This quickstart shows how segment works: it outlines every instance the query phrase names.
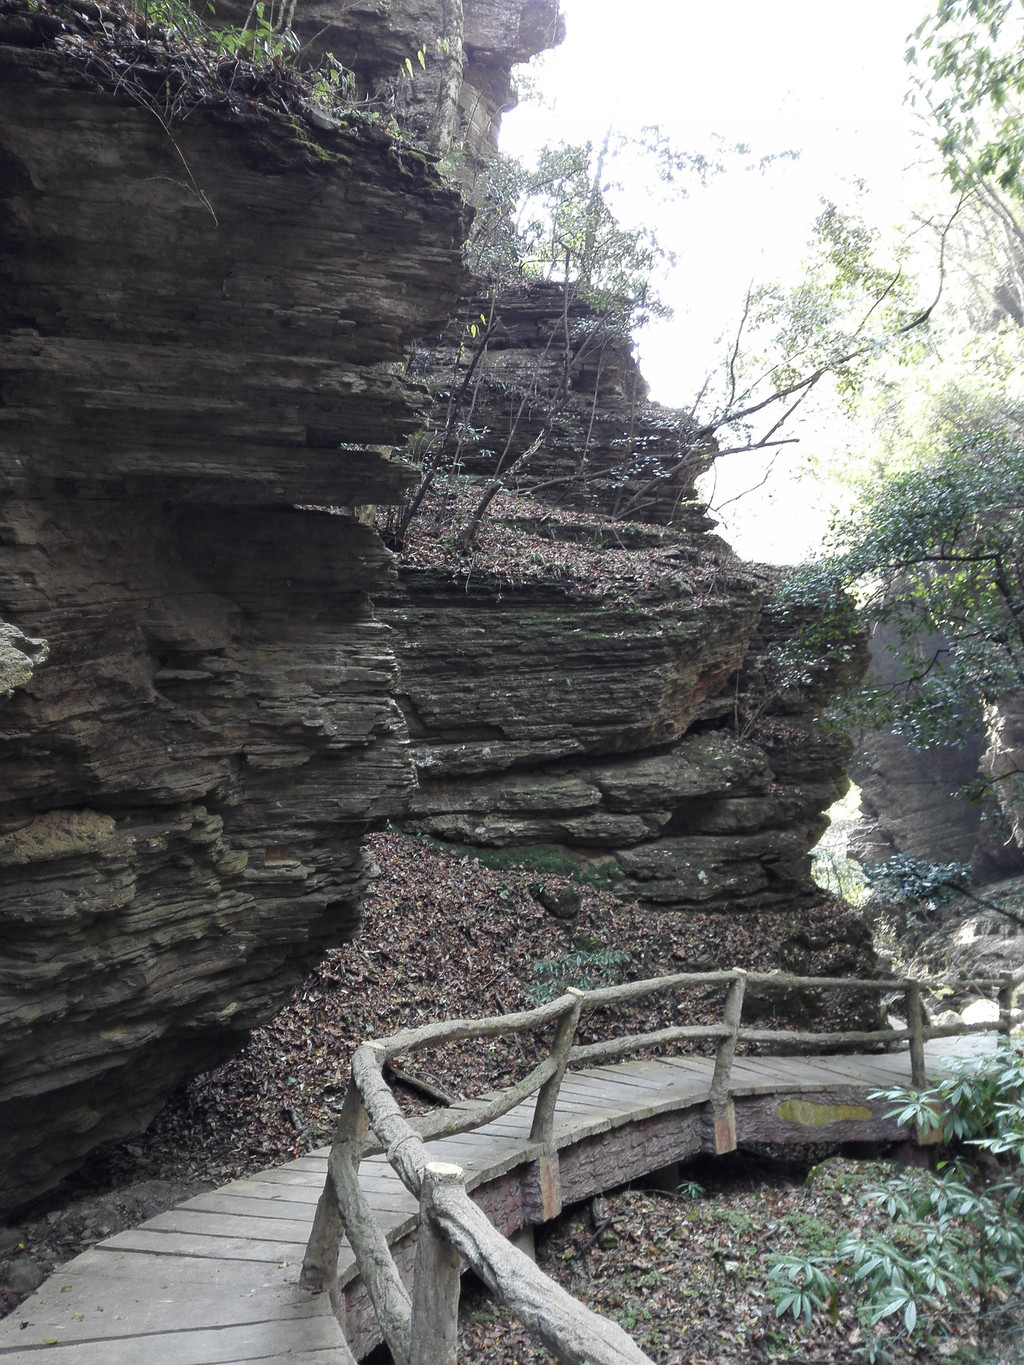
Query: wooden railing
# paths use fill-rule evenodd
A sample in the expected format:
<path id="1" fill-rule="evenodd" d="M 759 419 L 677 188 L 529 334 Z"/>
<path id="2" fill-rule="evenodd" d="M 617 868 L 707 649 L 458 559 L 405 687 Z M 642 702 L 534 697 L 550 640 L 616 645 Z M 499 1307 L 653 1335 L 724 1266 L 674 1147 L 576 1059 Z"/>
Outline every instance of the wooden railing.
<path id="1" fill-rule="evenodd" d="M 738 1044 L 808 1048 L 907 1043 L 913 1087 L 927 1084 L 924 1049 L 927 1040 L 989 1032 L 1010 1035 L 1015 995 L 1024 974 L 956 981 L 958 987 L 996 991 L 1000 1017 L 991 1023 L 928 1026 L 922 1005 L 922 983 L 914 980 L 827 978 L 736 970 L 678 974 L 589 991 L 574 990 L 534 1010 L 483 1019 L 443 1021 L 364 1043 L 356 1050 L 302 1271 L 302 1285 L 315 1292 L 326 1290 L 340 1316 L 337 1264 L 342 1235 L 347 1236 L 388 1346 L 398 1365 L 455 1365 L 460 1258 L 464 1259 L 490 1289 L 558 1359 L 573 1365 L 639 1365 L 650 1360 L 620 1327 L 586 1308 L 547 1276 L 497 1230 L 467 1194 L 461 1167 L 429 1161 L 424 1142 L 480 1128 L 537 1094 L 530 1136 L 539 1170 L 540 1199 L 544 1220 L 556 1216 L 561 1206 L 553 1116 L 566 1067 L 620 1059 L 643 1049 L 699 1040 L 718 1042 L 709 1098 L 716 1153 L 734 1150 L 736 1142 L 730 1073 Z M 383 1076 L 385 1065 L 398 1057 L 459 1041 L 511 1036 L 554 1026 L 549 1053 L 513 1086 L 487 1098 L 407 1121 Z M 744 997 L 748 984 L 767 990 L 821 989 L 903 995 L 907 1021 L 906 1028 L 817 1033 L 741 1026 Z M 671 1027 L 579 1045 L 573 1042 L 581 1017 L 600 1009 L 628 1005 L 655 994 L 718 985 L 726 987 L 721 1024 Z M 420 1205 L 412 1294 L 407 1291 L 357 1178 L 361 1159 L 382 1152 Z"/>

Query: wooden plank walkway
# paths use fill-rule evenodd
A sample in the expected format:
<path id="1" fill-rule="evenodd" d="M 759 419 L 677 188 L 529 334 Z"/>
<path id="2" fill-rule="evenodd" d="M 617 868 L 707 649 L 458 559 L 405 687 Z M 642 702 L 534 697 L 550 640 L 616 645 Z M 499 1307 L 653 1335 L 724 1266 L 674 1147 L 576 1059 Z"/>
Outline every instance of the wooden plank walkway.
<path id="1" fill-rule="evenodd" d="M 327 1148 L 278 1168 L 232 1182 L 98 1244 L 54 1273 L 48 1282 L 0 1324 L 0 1365 L 334 1365 L 342 1332 L 325 1295 L 311 1296 L 297 1285 L 305 1245 L 325 1176 Z M 699 1119 L 708 1097 L 713 1061 L 691 1057 L 594 1066 L 565 1075 L 556 1112 L 556 1134 L 568 1197 L 583 1197 L 707 1148 Z M 864 1056 L 735 1058 L 732 1080 L 739 1138 L 763 1135 L 766 1122 L 773 1140 L 802 1141 L 896 1136 L 892 1123 L 881 1119 L 884 1104 L 866 1121 L 862 1111 L 868 1090 L 910 1082 L 906 1052 Z M 508 1234 L 529 1219 L 529 1173 L 540 1152 L 529 1137 L 533 1099 L 483 1129 L 428 1144 L 432 1159 L 458 1163 L 493 1221 Z M 372 1207 L 402 1263 L 410 1264 L 418 1207 L 382 1156 L 364 1161 L 359 1174 Z M 344 1330 L 357 1356 L 374 1345 L 374 1325 L 346 1242 L 339 1263 L 348 1305 Z M 931 1069 L 942 1055 L 991 1048 L 994 1039 L 976 1036 L 927 1045 Z M 787 1096 L 807 1099 L 799 1112 L 809 1123 L 774 1118 Z M 848 1117 L 855 1100 L 862 1114 Z"/>

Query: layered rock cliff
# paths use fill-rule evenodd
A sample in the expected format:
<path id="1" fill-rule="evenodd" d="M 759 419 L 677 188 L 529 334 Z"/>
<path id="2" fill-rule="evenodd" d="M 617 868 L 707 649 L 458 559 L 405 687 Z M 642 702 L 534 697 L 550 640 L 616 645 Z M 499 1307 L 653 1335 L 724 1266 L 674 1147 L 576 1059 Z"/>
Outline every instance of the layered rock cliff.
<path id="1" fill-rule="evenodd" d="M 847 743 L 817 718 L 827 700 L 864 670 L 864 644 L 850 635 L 835 657 L 786 674 L 779 659 L 807 622 L 807 609 L 772 607 L 779 573 L 742 564 L 714 534 L 694 482 L 713 460 L 715 445 L 686 414 L 650 402 L 629 342 L 601 328 L 587 304 L 550 282 L 481 294 L 463 311 L 488 328 L 485 348 L 467 346 L 464 322 L 414 353 L 414 369 L 435 391 L 425 464 L 437 477 L 417 518 L 403 532 L 399 589 L 380 598 L 380 615 L 394 627 L 401 676 L 399 697 L 409 728 L 418 780 L 405 826 L 445 840 L 491 849 L 544 849 L 644 903 L 683 910 L 791 908 L 819 896 L 810 876 L 810 850 L 825 827 L 827 809 L 846 788 Z M 471 508 L 496 475 L 516 492 L 492 504 L 471 550 L 458 551 Z"/>
<path id="2" fill-rule="evenodd" d="M 980 763 L 981 770 L 989 782 L 994 817 L 987 832 L 986 852 L 990 861 L 1003 870 L 1024 871 L 1024 694 L 1018 693 L 1003 698 L 989 709 L 985 717 L 987 746 Z"/>
<path id="3" fill-rule="evenodd" d="M 550 280 L 503 281 L 463 302 L 454 324 L 438 337 L 421 340 L 413 350 L 409 372 L 429 386 L 435 398 L 416 446 L 426 468 L 437 466 L 439 476 L 490 479 L 499 473 L 504 484 L 539 500 L 532 517 L 547 518 L 540 535 L 550 535 L 550 510 L 566 508 L 596 513 L 614 522 L 666 527 L 700 533 L 715 527 L 694 485 L 715 459 L 716 445 L 686 413 L 651 402 L 630 338 L 592 306 L 582 292 Z M 621 532 L 609 535 L 609 545 L 623 543 Z M 531 532 L 529 513 L 519 529 Z"/>
<path id="4" fill-rule="evenodd" d="M 473 431 L 504 429 L 514 403 L 521 449 L 547 436 L 519 473 L 518 500 L 493 505 L 476 551 L 443 564 L 407 534 L 402 575 L 360 509 L 400 503 L 417 474 L 387 453 L 438 425 L 438 356 L 461 349 L 447 326 L 461 296 L 476 308 L 459 256 L 467 219 L 460 196 L 389 119 L 404 106 L 415 129 L 425 125 L 437 82 L 430 63 L 407 89 L 395 72 L 440 31 L 435 0 L 333 6 L 319 15 L 362 92 L 391 84 L 388 106 L 325 117 L 290 95 L 276 66 L 259 74 L 237 56 L 208 63 L 199 81 L 172 34 L 142 24 L 127 10 L 0 0 L 0 758 L 0 894 L 2 1208 L 48 1188 L 99 1143 L 140 1130 L 179 1080 L 226 1055 L 277 1009 L 310 963 L 358 930 L 367 828 L 393 815 L 449 839 L 508 849 L 551 844 L 649 903 L 680 908 L 790 909 L 812 894 L 806 853 L 842 780 L 843 748 L 813 717 L 855 657 L 786 683 L 775 657 L 800 616 L 771 609 L 772 576 L 739 564 L 712 535 L 692 482 L 714 453 L 684 417 L 649 403 L 628 348 L 575 349 L 572 390 L 550 422 L 522 396 L 524 378 L 543 391 L 537 360 L 557 297 L 547 285 L 510 297 L 480 390 L 486 411 Z M 560 36 L 555 0 L 467 0 L 463 119 L 473 155 L 485 150 L 509 96 L 508 65 Z M 481 482 L 494 475 L 493 440 L 464 440 L 458 458 Z M 439 484 L 438 534 L 454 484 Z"/>
<path id="5" fill-rule="evenodd" d="M 917 749 L 892 730 L 872 731 L 861 737 L 851 771 L 861 790 L 862 818 L 850 844 L 850 855 L 867 866 L 880 864 L 899 853 L 924 862 L 970 864 L 980 886 L 1024 869 L 1024 838 L 1020 774 L 1024 767 L 1024 727 L 1021 698 L 1009 697 L 990 709 L 986 716 L 964 730 L 956 744 Z M 902 677 L 896 657 L 896 641 L 883 630 L 876 630 L 871 643 L 871 677 L 883 686 L 897 687 Z M 964 793 L 973 788 L 978 793 L 972 800 Z M 979 788 L 979 778 L 989 780 Z"/>
<path id="6" fill-rule="evenodd" d="M 417 428 L 425 396 L 401 375 L 410 339 L 445 320 L 461 281 L 462 202 L 415 150 L 364 117 L 330 133 L 230 93 L 169 129 L 144 96 L 107 86 L 85 56 L 92 35 L 48 8 L 6 5 L 0 17 L 0 585 L 3 694 L 0 716 L 0 929 L 3 989 L 0 1207 L 44 1189 L 100 1142 L 140 1130 L 179 1080 L 237 1049 L 252 1026 L 273 1014 L 324 948 L 356 933 L 366 872 L 361 840 L 368 825 L 399 806 L 413 783 L 388 631 L 372 617 L 370 598 L 394 573 L 378 537 L 354 518 L 297 510 L 297 505 L 386 502 L 398 496 L 409 476 L 380 452 Z"/>
<path id="7" fill-rule="evenodd" d="M 441 0 L 307 0 L 293 12 L 293 28 L 307 61 L 328 53 L 352 75 L 355 96 L 382 98 L 401 118 L 405 134 L 419 141 L 426 138 L 436 105 L 444 44 Z M 463 69 L 459 98 L 459 143 L 464 154 L 475 160 L 496 150 L 502 114 L 516 106 L 511 68 L 562 41 L 565 30 L 558 0 L 463 0 Z M 217 21 L 243 25 L 250 20 L 250 0 L 214 0 L 213 9 Z M 196 2 L 195 9 L 204 14 L 209 6 Z"/>
<path id="8" fill-rule="evenodd" d="M 597 873 L 630 898 L 677 909 L 738 911 L 798 906 L 819 894 L 810 877 L 810 851 L 826 825 L 825 811 L 844 792 L 848 744 L 815 719 L 807 697 L 757 696 L 756 660 L 747 653 L 762 613 L 764 584 L 736 564 L 723 572 L 710 603 L 683 580 L 661 593 L 613 603 L 556 587 L 512 586 L 485 571 L 466 587 L 440 574 L 406 574 L 380 611 L 395 629 L 401 676 L 399 697 L 409 725 L 418 780 L 405 825 L 448 841 L 501 849 L 557 846 L 586 874 Z M 753 673 L 737 681 L 745 657 Z"/>

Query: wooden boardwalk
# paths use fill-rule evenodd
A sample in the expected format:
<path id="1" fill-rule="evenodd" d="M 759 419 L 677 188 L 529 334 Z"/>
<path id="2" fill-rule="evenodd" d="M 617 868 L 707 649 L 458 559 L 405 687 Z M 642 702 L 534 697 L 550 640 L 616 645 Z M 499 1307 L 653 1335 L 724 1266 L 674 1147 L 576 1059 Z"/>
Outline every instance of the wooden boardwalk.
<path id="1" fill-rule="evenodd" d="M 344 1324 L 335 1320 L 326 1295 L 311 1296 L 297 1285 L 304 1249 L 326 1172 L 327 1148 L 278 1168 L 223 1186 L 97 1245 L 58 1270 L 45 1285 L 0 1324 L 0 1365 L 335 1365 L 342 1329 L 357 1357 L 379 1340 L 370 1307 L 346 1243 L 339 1262 L 345 1293 Z M 693 1058 L 668 1058 L 586 1068 L 565 1075 L 555 1116 L 564 1202 L 570 1203 L 708 1149 L 707 1104 L 713 1061 Z M 870 1090 L 910 1082 L 908 1054 L 903 1052 L 878 1055 L 735 1059 L 732 1078 L 738 1140 L 806 1142 L 907 1137 L 884 1117 L 885 1105 L 866 1101 Z M 538 1218 L 534 1186 L 539 1147 L 529 1139 L 533 1099 L 483 1129 L 428 1144 L 432 1160 L 454 1162 L 465 1169 L 467 1186 L 506 1236 Z M 363 1161 L 359 1178 L 402 1269 L 411 1267 L 418 1207 L 382 1156 Z M 991 1048 L 994 1039 L 974 1037 L 928 1044 L 929 1067 L 951 1052 Z"/>

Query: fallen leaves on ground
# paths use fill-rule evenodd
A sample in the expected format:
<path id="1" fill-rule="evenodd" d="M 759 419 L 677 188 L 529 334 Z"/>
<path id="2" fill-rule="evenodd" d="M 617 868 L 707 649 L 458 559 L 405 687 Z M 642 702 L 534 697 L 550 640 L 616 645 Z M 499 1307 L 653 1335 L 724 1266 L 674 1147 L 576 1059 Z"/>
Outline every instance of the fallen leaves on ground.
<path id="1" fill-rule="evenodd" d="M 130 1225 L 194 1193 L 195 1182 L 218 1184 L 280 1164 L 328 1142 L 346 1086 L 349 1057 L 360 1041 L 455 1015 L 477 1017 L 529 1008 L 539 977 L 534 962 L 557 962 L 581 943 L 628 952 L 629 962 L 616 970 L 628 979 L 741 965 L 758 970 L 779 968 L 840 975 L 860 948 L 862 928 L 854 915 L 832 902 L 796 913 L 694 915 L 645 908 L 524 863 L 494 870 L 473 856 L 389 831 L 372 837 L 369 851 L 380 868 L 358 941 L 330 951 L 273 1021 L 256 1031 L 238 1056 L 180 1088 L 143 1136 L 96 1153 L 62 1197 L 83 1197 L 100 1211 L 91 1221 L 36 1211 L 33 1224 L 16 1229 L 12 1245 L 48 1272 L 103 1234 L 92 1225 L 114 1205 L 119 1227 Z M 457 1094 L 477 1094 L 513 1081 L 533 1063 L 544 1040 L 525 1038 L 453 1046 L 402 1061 L 407 1069 Z M 581 1040 L 678 1024 L 719 1023 L 724 992 L 719 986 L 677 995 L 652 996 L 632 1011 L 596 1015 L 581 1031 Z M 580 913 L 574 921 L 556 920 L 530 892 L 540 882 L 553 893 L 573 886 L 582 895 Z M 424 1107 L 424 1096 L 396 1085 L 408 1109 Z M 146 1181 L 147 1199 L 133 1202 L 119 1194 Z M 820 1010 L 821 995 L 802 995 L 798 1008 Z M 166 1184 L 167 1196 L 154 1202 L 156 1184 Z M 0 1312 L 14 1308 L 21 1294 L 12 1294 Z M 844 1015 L 831 1013 L 833 1026 L 846 1027 Z"/>
<path id="2" fill-rule="evenodd" d="M 529 1008 L 539 979 L 534 962 L 560 960 L 579 942 L 628 952 L 623 980 L 741 965 L 753 970 L 797 967 L 822 974 L 839 970 L 848 948 L 842 929 L 852 914 L 829 903 L 794 916 L 782 913 L 697 915 L 644 908 L 582 885 L 582 907 L 576 921 L 558 921 L 535 900 L 529 888 L 540 880 L 550 889 L 573 885 L 567 877 L 539 873 L 525 865 L 492 870 L 472 856 L 449 852 L 431 842 L 386 832 L 370 839 L 370 851 L 380 869 L 358 941 L 331 951 L 297 991 L 291 1003 L 232 1060 L 191 1082 L 173 1097 L 144 1138 L 124 1147 L 146 1172 L 227 1180 L 291 1158 L 328 1141 L 347 1081 L 348 1059 L 360 1041 L 443 1018 L 487 1016 Z M 471 1095 L 512 1083 L 538 1058 L 538 1040 L 527 1037 L 455 1045 L 408 1059 L 403 1065 L 456 1094 Z M 698 991 L 651 997 L 633 1011 L 596 1016 L 580 1031 L 580 1041 L 678 1024 L 720 1023 L 724 988 L 708 987 Z M 787 1007 L 781 996 L 776 1003 L 783 1017 Z"/>
<path id="3" fill-rule="evenodd" d="M 691 597 L 699 604 L 722 592 L 734 592 L 739 582 L 764 589 L 773 576 L 772 571 L 744 564 L 716 537 L 654 526 L 615 522 L 598 515 L 549 506 L 505 491 L 496 496 L 470 550 L 458 549 L 459 536 L 479 498 L 482 486 L 472 480 L 458 481 L 432 489 L 408 531 L 400 557 L 404 570 L 440 570 L 468 583 L 475 577 L 511 587 L 534 585 L 612 603 L 641 599 L 651 602 Z M 388 512 L 381 508 L 377 526 L 386 537 Z"/>
<path id="4" fill-rule="evenodd" d="M 845 1303 L 812 1316 L 810 1324 L 778 1317 L 767 1292 L 770 1254 L 826 1254 L 846 1232 L 882 1230 L 889 1221 L 877 1207 L 862 1208 L 858 1196 L 864 1184 L 885 1179 L 889 1164 L 830 1159 L 807 1173 L 794 1153 L 783 1161 L 739 1155 L 691 1163 L 684 1173 L 705 1183 L 697 1197 L 632 1188 L 605 1198 L 596 1228 L 590 1205 L 580 1205 L 538 1236 L 538 1265 L 584 1303 L 623 1325 L 658 1365 L 862 1365 L 864 1338 L 854 1309 Z M 974 1301 L 960 1300 L 909 1339 L 893 1321 L 880 1324 L 879 1343 L 895 1362 L 951 1360 L 1002 1365 L 1024 1358 L 1005 1334 L 1005 1312 L 979 1325 Z M 506 1310 L 493 1304 L 479 1285 L 464 1294 L 459 1357 L 476 1365 L 540 1365 L 553 1359 Z"/>

